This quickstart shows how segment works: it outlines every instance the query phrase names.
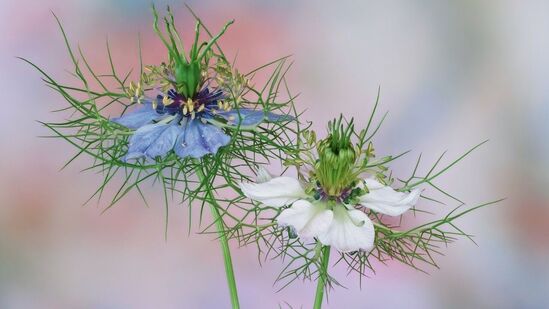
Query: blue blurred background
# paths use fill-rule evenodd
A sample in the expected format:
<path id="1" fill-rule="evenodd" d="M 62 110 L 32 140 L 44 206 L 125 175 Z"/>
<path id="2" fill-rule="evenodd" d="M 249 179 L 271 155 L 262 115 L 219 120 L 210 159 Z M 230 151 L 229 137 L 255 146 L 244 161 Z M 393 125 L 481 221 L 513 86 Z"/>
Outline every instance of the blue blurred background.
<path id="1" fill-rule="evenodd" d="M 549 308 L 549 89 L 549 1 L 234 1 L 188 1 L 212 29 L 235 17 L 236 22 L 221 42 L 230 56 L 238 53 L 242 72 L 288 53 L 296 60 L 289 77 L 294 92 L 299 92 L 298 107 L 307 110 L 304 118 L 315 121 L 315 128 L 323 130 L 326 122 L 340 113 L 355 116 L 359 123 L 364 124 L 381 85 L 381 111 L 391 111 L 375 142 L 378 154 L 393 154 L 410 149 L 415 151 L 394 165 L 395 172 L 407 176 L 421 151 L 426 162 L 433 162 L 445 149 L 452 158 L 485 138 L 491 141 L 437 182 L 472 205 L 505 196 L 506 201 L 459 220 L 460 226 L 474 235 L 478 246 L 464 239 L 444 250 L 446 256 L 439 258 L 440 270 L 432 269 L 429 276 L 393 263 L 378 266 L 376 274 L 362 282 L 362 289 L 354 276 L 347 278 L 344 266 L 335 270 L 348 289 L 338 288 L 329 296 L 329 308 Z M 122 70 L 137 65 L 137 32 L 142 34 L 145 63 L 157 63 L 165 52 L 151 30 L 150 1 L 118 1 L 4 0 L 0 2 L 0 89 L 5 107 L 0 115 L 0 308 L 227 308 L 228 300 L 219 246 L 211 236 L 187 234 L 187 208 L 183 205 L 172 205 L 168 241 L 163 236 L 164 218 L 160 192 L 151 187 L 148 200 L 160 202 L 147 209 L 136 195 L 128 198 L 104 215 L 99 215 L 107 200 L 79 207 L 99 185 L 100 175 L 78 172 L 90 162 L 81 160 L 62 172 L 57 172 L 75 150 L 62 141 L 36 138 L 49 133 L 34 120 L 61 120 L 48 112 L 65 104 L 60 97 L 43 85 L 37 72 L 14 56 L 27 57 L 64 82 L 72 80 L 64 70 L 72 68 L 51 10 L 62 19 L 72 43 L 79 43 L 95 67 L 107 70 L 105 38 L 110 40 L 114 59 Z M 276 294 L 272 284 L 282 264 L 275 261 L 259 267 L 252 247 L 233 251 L 243 308 L 274 308 L 286 302 L 297 308 L 311 305 L 315 284 L 299 282 Z M 172 1 L 180 29 L 189 34 L 193 22 L 180 1 Z M 450 211 L 440 205 L 437 214 Z M 160 8 L 166 1 L 156 1 Z"/>

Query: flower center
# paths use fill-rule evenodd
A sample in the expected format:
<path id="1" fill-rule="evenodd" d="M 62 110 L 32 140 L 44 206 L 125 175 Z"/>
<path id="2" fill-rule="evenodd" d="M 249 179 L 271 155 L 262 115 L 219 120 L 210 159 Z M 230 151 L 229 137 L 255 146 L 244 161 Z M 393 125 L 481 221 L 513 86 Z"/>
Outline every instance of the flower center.
<path id="1" fill-rule="evenodd" d="M 341 189 L 337 195 L 330 194 L 326 189 L 319 185 L 318 184 L 314 191 L 314 198 L 318 200 L 325 201 L 334 201 L 337 203 L 347 204 L 351 204 L 353 199 L 356 195 L 358 188 L 352 186 Z"/>
<path id="2" fill-rule="evenodd" d="M 216 109 L 228 110 L 229 106 L 228 103 L 220 101 L 226 97 L 222 90 L 216 89 L 211 92 L 209 88 L 205 87 L 192 98 L 186 98 L 184 95 L 177 92 L 173 89 L 169 90 L 165 96 L 158 95 L 154 107 L 158 113 L 167 113 L 173 115 L 178 114 L 184 117 L 189 117 L 193 119 L 200 116 L 204 111 L 212 112 Z"/>

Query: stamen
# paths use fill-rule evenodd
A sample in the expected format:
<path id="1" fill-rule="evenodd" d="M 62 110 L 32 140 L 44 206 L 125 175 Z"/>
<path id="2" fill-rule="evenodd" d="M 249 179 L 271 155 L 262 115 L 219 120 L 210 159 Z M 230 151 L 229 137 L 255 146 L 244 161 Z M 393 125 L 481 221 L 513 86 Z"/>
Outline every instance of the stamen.
<path id="1" fill-rule="evenodd" d="M 164 96 L 162 100 L 163 105 L 166 106 L 171 105 L 173 102 L 174 101 L 167 96 Z"/>
<path id="2" fill-rule="evenodd" d="M 133 81 L 131 83 L 130 81 L 129 87 L 125 90 L 126 92 L 127 97 L 131 99 L 133 102 L 134 98 L 134 95 L 135 89 Z"/>
<path id="3" fill-rule="evenodd" d="M 194 108 L 194 104 L 192 100 L 192 99 L 189 98 L 186 103 L 187 107 L 189 111 L 189 112 L 193 112 Z"/>
<path id="4" fill-rule="evenodd" d="M 135 92 L 135 85 L 133 81 L 131 81 L 129 87 L 129 92 L 133 92 L 131 93 Z"/>
<path id="5" fill-rule="evenodd" d="M 201 112 L 205 109 L 205 105 L 203 103 L 202 106 L 201 104 L 197 110 L 197 112 Z"/>
<path id="6" fill-rule="evenodd" d="M 366 150 L 366 155 L 370 157 L 375 157 L 375 150 L 371 141 L 368 145 L 367 149 Z"/>

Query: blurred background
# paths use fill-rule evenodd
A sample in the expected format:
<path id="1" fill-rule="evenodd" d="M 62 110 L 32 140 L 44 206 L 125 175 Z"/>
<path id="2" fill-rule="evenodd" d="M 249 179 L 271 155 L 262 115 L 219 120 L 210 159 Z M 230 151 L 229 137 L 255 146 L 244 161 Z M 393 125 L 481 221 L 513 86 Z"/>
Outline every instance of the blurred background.
<path id="1" fill-rule="evenodd" d="M 237 20 L 220 42 L 230 57 L 238 53 L 238 66 L 243 72 L 283 55 L 292 54 L 295 63 L 289 77 L 293 91 L 301 93 L 297 108 L 307 110 L 304 118 L 315 121 L 315 128 L 323 132 L 326 122 L 340 113 L 353 116 L 364 126 L 381 85 L 381 111 L 390 113 L 375 141 L 377 154 L 395 154 L 412 148 L 413 152 L 392 166 L 398 175 L 408 176 L 420 152 L 429 165 L 446 149 L 450 160 L 486 138 L 489 142 L 436 182 L 472 205 L 506 196 L 507 200 L 459 220 L 460 227 L 474 235 L 478 246 L 465 239 L 443 250 L 446 255 L 438 258 L 440 270 L 430 269 L 429 276 L 396 264 L 377 265 L 377 273 L 360 284 L 340 266 L 334 271 L 347 288 L 337 288 L 329 297 L 328 308 L 549 308 L 549 86 L 549 1 L 237 1 L 187 1 L 212 29 L 219 29 L 227 19 Z M 43 84 L 37 72 L 14 56 L 29 58 L 61 81 L 73 80 L 64 70 L 72 68 L 51 10 L 61 18 L 74 47 L 78 42 L 95 67 L 108 72 L 104 40 L 108 36 L 116 63 L 124 70 L 137 65 L 137 32 L 141 33 L 145 63 L 158 63 L 165 55 L 151 28 L 150 0 L 122 1 L 1 0 L 0 5 L 0 88 L 6 108 L 0 111 L 0 308 L 228 308 L 229 304 L 220 251 L 213 237 L 189 234 L 186 205 L 172 205 L 168 241 L 163 240 L 164 214 L 160 191 L 150 187 L 148 200 L 160 202 L 148 208 L 133 194 L 102 216 L 107 200 L 81 206 L 100 184 L 100 175 L 78 172 L 90 162 L 83 158 L 62 172 L 58 171 L 76 151 L 68 143 L 36 137 L 50 133 L 34 120 L 58 121 L 50 111 L 65 106 L 63 100 Z M 258 266 L 254 247 L 233 251 L 242 308 L 308 307 L 312 306 L 314 283 L 298 282 L 279 293 L 272 284 L 282 265 L 276 261 Z M 172 2 L 181 32 L 190 33 L 193 21 L 180 0 Z M 436 213 L 446 213 L 450 207 L 437 206 Z M 156 1 L 161 8 L 167 1 Z"/>

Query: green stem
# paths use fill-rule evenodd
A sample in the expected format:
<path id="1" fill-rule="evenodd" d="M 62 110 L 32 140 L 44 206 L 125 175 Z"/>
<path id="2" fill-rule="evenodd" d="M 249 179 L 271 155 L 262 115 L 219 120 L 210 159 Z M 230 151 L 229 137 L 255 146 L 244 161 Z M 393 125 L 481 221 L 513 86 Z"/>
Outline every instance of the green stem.
<path id="1" fill-rule="evenodd" d="M 330 246 L 324 246 L 322 249 L 322 254 L 321 267 L 319 270 L 319 278 L 318 278 L 314 304 L 313 309 L 320 309 L 322 306 L 324 296 L 325 288 L 327 282 L 328 276 L 327 268 L 328 268 L 330 253 Z"/>
<path id="2" fill-rule="evenodd" d="M 237 288 L 234 273 L 230 249 L 227 238 L 224 232 L 224 226 L 218 208 L 219 206 L 216 201 L 211 191 L 207 191 L 206 195 L 209 202 L 210 207 L 215 224 L 219 239 L 223 255 L 224 261 L 225 270 L 229 292 L 233 309 L 240 309 Z M 205 178 L 205 177 L 201 169 L 197 169 L 196 173 L 199 179 L 201 183 Z"/>
<path id="3" fill-rule="evenodd" d="M 232 308 L 236 309 L 240 308 L 235 278 L 233 269 L 232 262 L 231 254 L 227 238 L 224 232 L 224 228 L 220 216 L 219 212 L 216 206 L 212 204 L 210 204 L 211 211 L 215 221 L 216 229 L 219 235 L 219 239 L 223 254 L 224 260 L 225 269 L 229 291 L 231 299 Z"/>

